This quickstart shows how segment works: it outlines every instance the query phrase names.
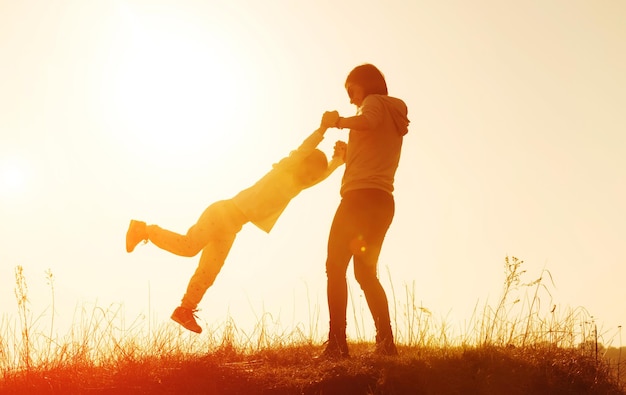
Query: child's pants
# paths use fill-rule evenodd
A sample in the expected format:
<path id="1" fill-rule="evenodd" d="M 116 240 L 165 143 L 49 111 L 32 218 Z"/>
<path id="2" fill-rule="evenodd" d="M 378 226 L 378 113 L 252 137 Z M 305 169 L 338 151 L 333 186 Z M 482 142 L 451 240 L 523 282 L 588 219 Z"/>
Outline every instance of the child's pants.
<path id="1" fill-rule="evenodd" d="M 182 235 L 153 225 L 148 226 L 148 239 L 154 244 L 160 248 L 180 256 L 192 257 L 202 251 L 198 266 L 190 280 L 185 294 L 182 300 L 181 306 L 194 311 L 207 290 L 214 282 L 223 265 L 237 234 L 244 224 L 248 221 L 238 208 L 229 200 L 223 200 L 210 205 L 202 214 L 195 225 L 190 227 L 186 234 Z"/>

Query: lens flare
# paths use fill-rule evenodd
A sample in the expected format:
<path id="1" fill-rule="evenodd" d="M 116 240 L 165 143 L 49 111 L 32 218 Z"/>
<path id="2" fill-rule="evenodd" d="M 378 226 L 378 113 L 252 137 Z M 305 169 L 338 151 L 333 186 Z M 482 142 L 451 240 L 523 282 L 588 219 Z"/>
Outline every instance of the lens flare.
<path id="1" fill-rule="evenodd" d="M 362 235 L 359 235 L 351 240 L 350 243 L 350 249 L 353 255 L 360 255 L 364 254 L 367 250 L 367 244 Z"/>

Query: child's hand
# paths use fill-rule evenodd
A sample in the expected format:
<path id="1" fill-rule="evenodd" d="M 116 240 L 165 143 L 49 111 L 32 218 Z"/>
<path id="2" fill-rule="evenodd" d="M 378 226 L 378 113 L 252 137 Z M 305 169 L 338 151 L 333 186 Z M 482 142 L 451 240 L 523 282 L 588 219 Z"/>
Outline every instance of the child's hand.
<path id="1" fill-rule="evenodd" d="M 345 162 L 345 158 L 347 149 L 347 144 L 344 142 L 339 140 L 335 142 L 334 149 L 333 158 L 338 158 Z"/>
<path id="2" fill-rule="evenodd" d="M 328 128 L 335 127 L 336 123 L 339 118 L 339 113 L 336 111 L 326 111 L 323 115 L 321 122 L 321 126 L 324 127 Z"/>

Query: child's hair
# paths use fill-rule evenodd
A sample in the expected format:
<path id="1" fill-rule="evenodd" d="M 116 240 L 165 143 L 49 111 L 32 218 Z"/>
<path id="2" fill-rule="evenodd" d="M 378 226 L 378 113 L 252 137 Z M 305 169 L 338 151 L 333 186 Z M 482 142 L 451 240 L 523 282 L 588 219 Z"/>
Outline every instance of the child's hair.
<path id="1" fill-rule="evenodd" d="M 346 80 L 346 85 L 349 83 L 360 85 L 364 91 L 364 95 L 375 94 L 388 95 L 387 87 L 384 75 L 382 73 L 378 68 L 371 64 L 363 64 L 354 68 L 349 74 Z"/>
<path id="2" fill-rule="evenodd" d="M 294 170 L 294 175 L 299 182 L 303 185 L 308 186 L 312 185 L 319 180 L 328 168 L 328 161 L 326 155 L 318 149 L 315 149 L 306 157 L 302 161 L 298 167 Z"/>

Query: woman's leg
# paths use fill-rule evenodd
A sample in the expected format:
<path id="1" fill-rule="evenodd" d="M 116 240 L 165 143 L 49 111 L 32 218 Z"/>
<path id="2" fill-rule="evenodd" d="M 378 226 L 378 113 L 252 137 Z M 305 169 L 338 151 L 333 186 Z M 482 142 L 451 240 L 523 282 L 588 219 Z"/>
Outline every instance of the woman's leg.
<path id="1" fill-rule="evenodd" d="M 348 299 L 346 273 L 352 254 L 349 247 L 353 232 L 350 225 L 351 212 L 349 201 L 342 199 L 334 217 L 330 230 L 327 249 L 326 271 L 327 277 L 327 297 L 329 312 L 329 342 L 337 341 L 341 343 L 345 343 L 346 335 L 346 312 Z"/>
<path id="2" fill-rule="evenodd" d="M 382 191 L 368 190 L 359 203 L 361 214 L 357 216 L 359 220 L 359 230 L 362 237 L 360 248 L 354 255 L 354 269 L 355 277 L 364 293 L 366 300 L 374 321 L 377 333 L 376 339 L 378 344 L 393 344 L 393 337 L 391 327 L 388 302 L 386 294 L 379 280 L 377 271 L 378 261 L 384 238 L 393 218 L 395 208 L 392 196 Z"/>

